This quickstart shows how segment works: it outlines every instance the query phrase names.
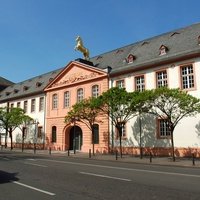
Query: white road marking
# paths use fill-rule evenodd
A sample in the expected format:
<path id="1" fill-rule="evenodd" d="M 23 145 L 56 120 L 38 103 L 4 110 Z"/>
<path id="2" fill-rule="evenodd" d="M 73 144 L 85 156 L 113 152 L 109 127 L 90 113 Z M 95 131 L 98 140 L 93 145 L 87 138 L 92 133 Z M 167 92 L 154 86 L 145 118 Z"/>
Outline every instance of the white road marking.
<path id="1" fill-rule="evenodd" d="M 170 175 L 182 176 L 189 177 L 200 178 L 200 175 L 186 174 L 173 172 L 157 171 L 141 169 L 129 168 L 117 167 L 101 165 L 92 164 L 84 163 L 73 162 L 65 161 L 60 161 L 44 159 L 43 161 L 52 162 L 60 163 L 64 164 L 68 164 L 84 166 L 88 166 L 101 168 L 114 169 L 130 171 L 142 172 L 149 173 L 159 174 Z"/>
<path id="2" fill-rule="evenodd" d="M 57 194 L 53 193 L 43 190 L 30 186 L 16 181 L 12 182 L 14 183 L 21 186 L 34 190 L 48 195 L 53 196 Z"/>
<path id="3" fill-rule="evenodd" d="M 126 181 L 132 181 L 130 179 L 126 179 L 122 178 L 109 176 L 98 174 L 83 172 L 78 172 L 81 174 L 94 176 L 99 177 L 112 179 Z"/>
<path id="4" fill-rule="evenodd" d="M 35 166 L 40 167 L 48 167 L 46 165 L 42 165 L 38 164 L 25 162 L 24 164 Z"/>

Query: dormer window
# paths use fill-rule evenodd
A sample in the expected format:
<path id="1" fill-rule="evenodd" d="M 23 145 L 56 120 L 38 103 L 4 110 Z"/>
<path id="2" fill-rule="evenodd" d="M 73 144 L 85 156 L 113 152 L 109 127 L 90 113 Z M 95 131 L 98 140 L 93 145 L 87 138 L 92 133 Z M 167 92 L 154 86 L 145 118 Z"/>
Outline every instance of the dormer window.
<path id="1" fill-rule="evenodd" d="M 198 45 L 200 45 L 200 36 L 199 34 L 198 41 Z"/>
<path id="2" fill-rule="evenodd" d="M 14 89 L 14 92 L 15 94 L 19 92 L 19 90 L 18 89 Z"/>
<path id="3" fill-rule="evenodd" d="M 49 82 L 53 81 L 53 78 L 49 78 Z"/>
<path id="4" fill-rule="evenodd" d="M 99 60 L 103 58 L 102 56 L 99 56 L 95 59 L 98 60 Z"/>
<path id="5" fill-rule="evenodd" d="M 10 94 L 10 92 L 6 92 L 6 96 L 9 96 Z"/>
<path id="6" fill-rule="evenodd" d="M 132 62 L 136 59 L 134 55 L 133 54 L 129 54 L 126 60 L 127 60 L 127 63 L 134 63 Z"/>
<path id="7" fill-rule="evenodd" d="M 27 91 L 29 87 L 28 86 L 24 86 L 23 89 L 25 91 Z"/>
<path id="8" fill-rule="evenodd" d="M 122 53 L 123 51 L 123 49 L 118 49 L 116 52 L 116 54 Z"/>
<path id="9" fill-rule="evenodd" d="M 169 36 L 172 37 L 176 35 L 181 34 L 178 32 L 174 32 Z"/>
<path id="10" fill-rule="evenodd" d="M 43 84 L 41 82 L 36 82 L 36 87 L 39 87 Z"/>
<path id="11" fill-rule="evenodd" d="M 168 49 L 166 46 L 162 45 L 161 46 L 159 49 L 160 52 L 159 55 L 165 55 L 167 53 Z"/>

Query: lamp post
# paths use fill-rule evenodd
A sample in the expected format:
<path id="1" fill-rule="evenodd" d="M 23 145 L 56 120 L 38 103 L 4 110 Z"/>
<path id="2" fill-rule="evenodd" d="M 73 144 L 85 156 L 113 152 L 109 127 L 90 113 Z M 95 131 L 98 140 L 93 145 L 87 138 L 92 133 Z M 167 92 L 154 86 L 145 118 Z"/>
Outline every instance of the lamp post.
<path id="1" fill-rule="evenodd" d="M 36 149 L 37 139 L 38 125 L 39 123 L 36 118 L 34 121 L 33 119 L 33 123 L 35 126 L 34 139 L 34 155 L 36 153 Z"/>

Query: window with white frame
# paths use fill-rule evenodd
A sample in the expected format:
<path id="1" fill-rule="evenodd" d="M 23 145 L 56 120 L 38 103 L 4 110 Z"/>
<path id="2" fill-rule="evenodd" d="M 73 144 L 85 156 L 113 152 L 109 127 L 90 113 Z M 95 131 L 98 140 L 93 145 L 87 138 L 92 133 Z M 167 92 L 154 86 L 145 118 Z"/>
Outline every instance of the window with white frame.
<path id="1" fill-rule="evenodd" d="M 27 113 L 28 109 L 28 101 L 24 101 L 24 105 L 23 108 L 25 113 Z"/>
<path id="2" fill-rule="evenodd" d="M 70 95 L 69 91 L 66 91 L 64 94 L 64 108 L 66 108 L 70 106 Z"/>
<path id="3" fill-rule="evenodd" d="M 17 108 L 20 108 L 21 106 L 21 102 L 17 102 Z"/>
<path id="4" fill-rule="evenodd" d="M 158 138 L 163 138 L 170 137 L 171 135 L 171 133 L 169 127 L 169 121 L 166 119 L 157 119 L 158 121 L 158 130 L 157 134 Z"/>
<path id="5" fill-rule="evenodd" d="M 187 89 L 194 88 L 194 71 L 193 66 L 191 63 L 190 65 L 182 66 L 181 69 L 181 77 L 182 85 L 182 89 Z"/>
<path id="6" fill-rule="evenodd" d="M 145 89 L 145 82 L 144 75 L 140 76 L 135 77 L 135 90 L 138 91 L 144 91 Z"/>
<path id="7" fill-rule="evenodd" d="M 165 70 L 163 71 L 156 72 L 156 78 L 157 88 L 163 87 L 167 87 L 168 83 L 167 82 L 167 71 Z"/>
<path id="8" fill-rule="evenodd" d="M 57 94 L 53 94 L 52 99 L 52 109 L 57 109 L 58 107 L 58 95 Z"/>
<path id="9" fill-rule="evenodd" d="M 125 88 L 125 81 L 123 80 L 117 80 L 116 83 L 116 87 L 121 88 Z"/>
<path id="10" fill-rule="evenodd" d="M 93 87 L 92 85 L 92 97 L 98 97 L 99 95 L 99 86 L 98 85 L 94 85 Z"/>
<path id="11" fill-rule="evenodd" d="M 35 110 L 36 104 L 35 106 L 36 100 L 35 99 L 31 99 L 31 112 L 35 112 Z"/>
<path id="12" fill-rule="evenodd" d="M 79 102 L 83 100 L 84 96 L 83 88 L 79 88 L 77 91 L 77 102 Z"/>
<path id="13" fill-rule="evenodd" d="M 122 127 L 122 138 L 125 138 L 126 136 L 126 124 L 123 124 Z M 117 132 L 116 138 L 118 139 L 120 136 L 118 129 L 116 127 L 116 134 Z M 119 127 L 119 124 L 118 125 Z"/>
<path id="14" fill-rule="evenodd" d="M 39 102 L 39 111 L 44 111 L 44 97 L 40 97 Z"/>

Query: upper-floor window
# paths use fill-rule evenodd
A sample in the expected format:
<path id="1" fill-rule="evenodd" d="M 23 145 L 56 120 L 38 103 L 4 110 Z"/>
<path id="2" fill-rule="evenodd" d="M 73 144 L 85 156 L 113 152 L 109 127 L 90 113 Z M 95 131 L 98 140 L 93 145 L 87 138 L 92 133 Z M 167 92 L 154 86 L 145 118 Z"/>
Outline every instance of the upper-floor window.
<path id="1" fill-rule="evenodd" d="M 24 103 L 23 108 L 25 113 L 27 113 L 28 109 L 28 101 L 24 101 Z"/>
<path id="2" fill-rule="evenodd" d="M 44 97 L 40 97 L 39 102 L 39 111 L 44 111 Z"/>
<path id="3" fill-rule="evenodd" d="M 66 91 L 64 94 L 64 108 L 66 108 L 70 106 L 70 95 L 69 91 Z"/>
<path id="4" fill-rule="evenodd" d="M 121 88 L 125 88 L 125 81 L 123 80 L 117 80 L 116 83 L 116 87 Z"/>
<path id="5" fill-rule="evenodd" d="M 166 119 L 157 119 L 158 128 L 157 129 L 157 137 L 160 138 L 166 138 L 171 136 L 171 133 L 169 127 L 169 121 Z"/>
<path id="6" fill-rule="evenodd" d="M 135 77 L 135 90 L 138 91 L 144 91 L 145 89 L 145 82 L 144 75 L 140 76 Z"/>
<path id="7" fill-rule="evenodd" d="M 83 100 L 84 96 L 83 88 L 79 88 L 77 91 L 77 102 L 81 102 L 79 101 Z"/>
<path id="8" fill-rule="evenodd" d="M 156 82 L 157 88 L 163 87 L 167 87 L 168 83 L 167 82 L 167 71 L 165 70 L 163 71 L 156 72 Z"/>
<path id="9" fill-rule="evenodd" d="M 57 109 L 58 107 L 58 95 L 57 94 L 53 94 L 52 99 L 52 109 Z"/>
<path id="10" fill-rule="evenodd" d="M 20 108 L 21 106 L 21 102 L 17 102 L 17 108 Z"/>
<path id="11" fill-rule="evenodd" d="M 193 65 L 191 64 L 184 66 L 181 67 L 181 77 L 182 89 L 189 89 L 194 88 L 194 72 Z"/>
<path id="12" fill-rule="evenodd" d="M 35 112 L 35 111 L 36 103 L 35 105 L 36 101 L 37 100 L 33 99 L 31 101 L 31 112 Z"/>
<path id="13" fill-rule="evenodd" d="M 99 86 L 98 85 L 94 85 L 93 87 L 92 85 L 92 97 L 98 97 L 99 95 Z"/>

